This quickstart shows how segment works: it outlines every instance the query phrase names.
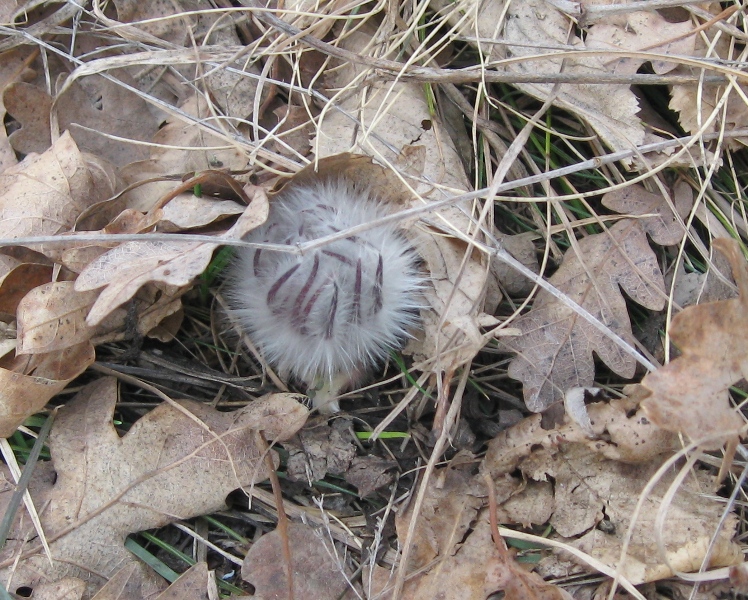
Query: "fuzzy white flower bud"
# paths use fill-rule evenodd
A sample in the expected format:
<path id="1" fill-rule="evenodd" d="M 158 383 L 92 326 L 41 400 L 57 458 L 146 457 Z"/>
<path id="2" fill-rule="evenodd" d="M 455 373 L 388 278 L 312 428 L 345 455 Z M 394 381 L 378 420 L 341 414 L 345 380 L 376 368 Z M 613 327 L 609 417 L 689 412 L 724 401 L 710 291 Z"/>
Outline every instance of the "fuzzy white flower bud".
<path id="1" fill-rule="evenodd" d="M 394 225 L 382 225 L 316 249 L 302 256 L 261 249 L 241 249 L 231 272 L 227 296 L 234 312 L 270 364 L 274 365 L 282 376 L 292 376 L 316 391 L 315 404 L 328 403 L 327 412 L 338 410 L 334 397 L 340 389 L 353 382 L 372 367 L 382 362 L 390 348 L 400 346 L 418 321 L 423 277 L 419 272 L 417 255 Z M 366 190 L 358 189 L 342 177 L 287 186 L 274 199 L 267 222 L 246 236 L 246 241 L 292 245 L 317 239 L 360 224 L 373 222 L 387 214 L 386 209 Z"/>

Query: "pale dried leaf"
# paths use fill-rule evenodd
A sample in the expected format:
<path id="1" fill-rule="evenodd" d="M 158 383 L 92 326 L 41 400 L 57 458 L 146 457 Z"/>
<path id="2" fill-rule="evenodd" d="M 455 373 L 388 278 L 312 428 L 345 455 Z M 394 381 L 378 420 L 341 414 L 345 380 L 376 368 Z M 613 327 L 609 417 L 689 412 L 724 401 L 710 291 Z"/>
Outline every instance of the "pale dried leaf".
<path id="1" fill-rule="evenodd" d="M 146 576 L 146 569 L 150 568 L 141 563 L 130 562 L 116 572 L 98 592 L 93 596 L 92 600 L 143 600 L 142 594 L 140 593 L 141 585 Z"/>
<path id="2" fill-rule="evenodd" d="M 411 574 L 406 582 L 403 596 L 415 600 L 438 597 L 474 599 L 484 598 L 498 588 L 496 577 L 499 562 L 487 528 L 469 532 L 483 503 L 484 485 L 473 477 L 471 464 L 457 464 L 436 471 L 430 480 L 422 508 L 415 516 L 412 504 L 404 514 L 397 514 L 396 525 L 399 541 L 404 542 L 411 519 L 418 519 L 410 549 L 408 570 Z M 387 588 L 394 582 L 394 574 L 375 565 L 371 578 L 364 579 L 373 583 L 368 596 L 391 600 L 392 596 Z M 508 481 L 503 495 L 507 496 L 520 484 Z"/>
<path id="3" fill-rule="evenodd" d="M 309 526 L 301 523 L 290 523 L 287 532 L 293 571 L 293 589 L 295 598 L 313 598 L 317 600 L 336 600 L 340 598 L 354 598 L 354 593 L 342 595 L 349 587 L 347 579 L 351 574 L 343 572 L 342 556 L 336 559 L 337 552 L 324 529 L 316 531 Z M 266 600 L 289 600 L 287 560 L 283 552 L 282 533 L 277 529 L 264 535 L 252 545 L 242 564 L 242 578 L 252 584 L 256 590 L 255 598 Z"/>
<path id="4" fill-rule="evenodd" d="M 577 540 L 565 540 L 613 568 L 620 559 L 621 545 L 635 506 L 644 488 L 659 467 L 663 457 L 668 457 L 679 448 L 678 437 L 661 430 L 644 418 L 641 411 L 629 418 L 630 402 L 616 401 L 610 405 L 600 403 L 589 406 L 591 421 L 598 434 L 596 440 L 587 440 L 578 426 L 570 424 L 551 431 L 541 429 L 539 416 L 532 417 L 493 439 L 481 469 L 502 481 L 506 473 L 519 469 L 526 479 L 553 486 L 553 513 L 549 522 L 559 534 L 568 538 L 580 536 Z M 702 492 L 715 484 L 713 476 L 700 471 L 683 483 L 669 509 L 664 527 L 666 546 L 671 568 L 689 572 L 697 571 L 722 514 L 722 505 Z M 634 584 L 670 577 L 673 572 L 656 550 L 654 522 L 663 497 L 677 474 L 671 469 L 647 498 L 639 515 L 622 574 Z M 738 520 L 731 515 L 720 532 L 711 565 L 724 566 L 742 562 L 739 546 L 730 541 Z M 547 497 L 522 490 L 510 500 L 516 504 L 540 501 L 547 505 Z M 638 460 L 636 464 L 625 464 L 621 458 Z M 605 518 L 608 526 L 604 529 L 596 527 Z M 619 442 L 630 450 L 616 448 Z"/>
<path id="5" fill-rule="evenodd" d="M 644 410 L 653 422 L 670 431 L 682 432 L 694 441 L 703 440 L 708 448 L 720 447 L 725 440 L 736 436 L 746 421 L 730 403 L 729 387 L 748 374 L 748 341 L 745 335 L 736 335 L 736 331 L 748 330 L 748 267 L 737 242 L 730 239 L 717 239 L 713 244 L 729 261 L 740 293 L 738 298 L 688 307 L 673 318 L 669 331 L 672 341 L 683 354 L 666 365 L 644 377 L 642 385 L 652 392 L 652 396 L 643 402 Z"/>
<path id="6" fill-rule="evenodd" d="M 106 134 L 133 141 L 149 142 L 157 132 L 159 124 L 142 98 L 124 87 L 134 86 L 135 82 L 122 69 L 110 73 L 120 84 L 99 75 L 94 75 L 76 80 L 57 96 L 55 104 L 60 131 L 69 130 L 80 149 L 104 158 L 115 165 L 122 166 L 148 157 L 148 148 L 141 144 L 114 139 Z"/>
<path id="7" fill-rule="evenodd" d="M 541 428 L 541 415 L 533 415 L 502 432 L 491 441 L 482 466 L 495 480 L 515 471 L 533 450 L 541 447 L 550 450 L 557 446 L 559 440 L 582 444 L 598 452 L 607 459 L 627 463 L 646 463 L 662 455 L 676 451 L 680 446 L 677 435 L 663 430 L 649 421 L 638 407 L 635 400 L 624 398 L 605 403 L 601 402 L 592 404 L 587 407 L 595 438 L 590 440 L 586 433 L 575 423 L 567 418 L 563 425 L 551 430 Z"/>
<path id="8" fill-rule="evenodd" d="M 539 412 L 562 399 L 568 388 L 592 386 L 594 378 L 593 352 L 612 370 L 623 378 L 634 377 L 636 365 L 635 360 L 567 306 L 542 289 L 536 297 L 532 310 L 513 322 L 513 326 L 523 332 L 521 336 L 501 339 L 503 346 L 519 354 L 510 362 L 509 375 L 522 381 L 525 402 L 530 410 Z M 628 312 L 621 288 L 634 301 L 652 310 L 661 310 L 665 305 L 664 282 L 657 259 L 649 245 L 640 221 L 621 220 L 604 233 L 592 235 L 578 241 L 580 256 L 572 248 L 567 252 L 561 265 L 550 279 L 551 283 L 629 343 L 634 344 Z"/>
<path id="9" fill-rule="evenodd" d="M 11 133 L 8 138 L 9 142 L 15 151 L 23 154 L 42 153 L 48 150 L 51 144 L 49 117 L 52 104 L 52 98 L 39 90 L 37 86 L 24 82 L 17 82 L 8 86 L 3 92 L 3 102 L 7 111 L 11 115 L 23 115 L 22 127 Z"/>
<path id="10" fill-rule="evenodd" d="M 689 133 L 701 132 L 710 133 L 728 129 L 743 129 L 748 123 L 748 105 L 746 101 L 746 86 L 738 80 L 727 86 L 704 83 L 698 86 L 688 85 L 672 85 L 669 108 L 679 113 L 679 124 Z M 696 47 L 693 54 L 709 61 L 719 60 L 728 63 L 735 61 L 739 64 L 745 60 L 744 49 L 737 47 L 731 36 L 721 35 L 713 40 L 713 34 L 703 33 L 696 38 Z M 681 65 L 671 73 L 676 74 L 698 75 L 702 71 L 691 66 Z M 724 139 L 723 144 L 729 147 L 742 147 L 746 142 L 746 137 Z M 711 4 L 710 9 L 721 10 L 718 4 Z"/>
<path id="11" fill-rule="evenodd" d="M 179 410 L 170 404 L 162 404 L 135 423 L 124 436 L 120 436 L 111 421 L 117 400 L 116 380 L 106 377 L 90 384 L 60 410 L 48 440 L 57 481 L 31 490 L 37 506 L 47 506 L 40 518 L 55 560 L 51 566 L 44 554 L 34 553 L 15 567 L 14 586 L 56 581 L 63 576 L 85 576 L 91 593 L 134 558 L 124 547 L 125 537 L 132 532 L 153 528 L 224 508 L 226 497 L 231 491 L 267 477 L 263 449 L 255 444 L 255 431 L 262 430 L 268 440 L 283 440 L 294 434 L 305 422 L 308 412 L 290 393 L 266 396 L 233 413 L 220 412 L 197 402 L 181 401 Z M 5 550 L 4 559 L 20 551 L 23 537 L 10 535 L 17 541 Z M 40 549 L 31 543 L 24 550 Z"/>
<path id="12" fill-rule="evenodd" d="M 225 139 L 203 129 L 199 123 L 213 117 L 202 96 L 194 95 L 179 107 L 181 111 L 194 118 L 194 122 L 172 116 L 166 119 L 166 123 L 153 137 L 152 142 L 160 146 L 153 147 L 149 159 L 130 164 L 120 170 L 120 177 L 129 185 L 151 178 L 199 172 L 213 169 L 242 170 L 248 165 L 246 155 L 238 148 L 228 145 Z M 123 198 L 127 207 L 147 213 L 157 200 L 170 192 L 175 186 L 174 181 L 162 181 L 140 185 L 124 194 Z"/>
<path id="13" fill-rule="evenodd" d="M 8 437 L 30 416 L 40 411 L 48 401 L 60 392 L 76 377 L 84 371 L 95 359 L 94 347 L 88 342 L 59 351 L 32 357 L 21 356 L 9 361 L 5 358 L 0 364 L 0 387 L 3 391 L 0 401 L 0 437 Z"/>
<path id="14" fill-rule="evenodd" d="M 74 291 L 74 282 L 66 281 L 44 284 L 32 290 L 23 298 L 18 307 L 17 317 L 18 321 L 18 354 L 26 354 L 57 351 L 90 340 L 93 331 L 86 323 L 85 318 L 97 295 L 96 291 L 78 292 Z"/>
<path id="15" fill-rule="evenodd" d="M 460 0 L 454 4 L 449 4 L 455 24 L 459 16 L 459 31 L 468 37 L 501 41 L 501 43 L 480 46 L 491 61 L 542 55 L 542 60 L 522 60 L 496 64 L 497 70 L 516 74 L 551 73 L 575 73 L 586 75 L 610 72 L 603 58 L 595 56 L 571 57 L 555 57 L 558 47 L 570 46 L 582 49 L 585 44 L 575 35 L 568 35 L 574 26 L 568 16 L 544 0 L 526 0 L 522 2 L 507 2 L 503 0 L 492 0 L 477 7 L 469 0 Z M 557 87 L 552 84 L 520 84 L 514 85 L 524 92 L 543 101 L 553 95 L 553 105 L 575 114 L 592 127 L 605 143 L 615 150 L 629 149 L 644 141 L 644 128 L 636 116 L 639 109 L 637 98 L 627 86 L 598 84 L 564 84 Z"/>
<path id="16" fill-rule="evenodd" d="M 3 94 L 10 84 L 16 81 L 25 81 L 34 77 L 34 71 L 24 66 L 26 60 L 31 51 L 29 46 L 21 46 L 0 54 L 0 117 L 5 123 L 6 109 L 3 99 Z M 6 127 L 0 127 L 0 173 L 18 162 L 7 135 Z M 6 14 L 10 16 L 16 7 L 6 1 L 6 5 L 0 5 L 0 14 Z M 1 16 L 0 22 L 5 22 Z"/>
<path id="17" fill-rule="evenodd" d="M 131 298 L 147 282 L 158 282 L 174 288 L 188 285 L 192 280 L 203 272 L 208 265 L 215 249 L 223 240 L 240 238 L 266 220 L 268 212 L 267 197 L 256 188 L 253 200 L 229 231 L 215 237 L 216 243 L 142 242 L 128 242 L 102 255 L 86 267 L 75 283 L 75 290 L 80 291 L 92 290 L 105 286 L 88 315 L 87 319 L 88 325 L 96 325 L 116 308 Z"/>
<path id="18" fill-rule="evenodd" d="M 590 49 L 610 50 L 651 51 L 659 54 L 688 55 L 694 54 L 696 36 L 688 34 L 695 28 L 691 21 L 669 22 L 656 11 L 638 11 L 611 16 L 603 22 L 592 25 L 588 30 L 585 40 L 585 46 Z M 647 58 L 640 57 L 606 58 L 603 63 L 611 73 L 626 74 L 635 74 Z M 651 65 L 655 73 L 660 74 L 668 73 L 677 67 L 677 62 L 654 60 Z"/>
<path id="19" fill-rule="evenodd" d="M 86 586 L 85 582 L 81 579 L 72 577 L 67 577 L 53 583 L 37 586 L 33 591 L 33 600 L 80 600 L 83 596 Z"/>
<path id="20" fill-rule="evenodd" d="M 204 198 L 199 198 L 191 194 L 181 194 L 165 205 L 162 210 L 161 224 L 164 231 L 175 231 L 201 227 L 221 219 L 244 212 L 245 207 L 233 201 Z"/>
<path id="21" fill-rule="evenodd" d="M 205 562 L 198 562 L 186 571 L 164 591 L 157 596 L 156 600 L 208 600 L 208 588 L 211 575 Z"/>
<path id="22" fill-rule="evenodd" d="M 111 195 L 112 190 L 101 182 L 98 171 L 93 174 L 71 136 L 66 133 L 48 150 L 40 155 L 29 155 L 24 161 L 0 174 L 0 238 L 11 238 L 35 235 L 53 235 L 70 229 L 81 211 L 91 204 Z"/>
<path id="23" fill-rule="evenodd" d="M 406 512 L 396 514 L 396 527 L 401 543 L 405 540 L 411 519 L 418 519 L 410 551 L 410 570 L 416 570 L 427 565 L 436 558 L 450 556 L 468 531 L 482 505 L 485 492 L 482 482 L 476 481 L 472 474 L 472 465 L 462 465 L 447 467 L 436 472 L 429 481 L 429 486 L 420 512 L 414 517 L 412 504 Z M 517 482 L 507 482 L 505 494 L 507 497 L 517 486 Z"/>
<path id="24" fill-rule="evenodd" d="M 667 201 L 662 195 L 649 192 L 641 185 L 629 185 L 604 195 L 601 200 L 602 204 L 608 208 L 622 214 L 639 216 L 646 215 L 657 215 L 640 220 L 644 229 L 657 244 L 665 246 L 675 245 L 681 242 L 686 233 L 683 218 L 687 216 L 693 205 L 693 194 L 689 184 L 682 180 L 676 186 L 672 194 L 674 213 Z"/>

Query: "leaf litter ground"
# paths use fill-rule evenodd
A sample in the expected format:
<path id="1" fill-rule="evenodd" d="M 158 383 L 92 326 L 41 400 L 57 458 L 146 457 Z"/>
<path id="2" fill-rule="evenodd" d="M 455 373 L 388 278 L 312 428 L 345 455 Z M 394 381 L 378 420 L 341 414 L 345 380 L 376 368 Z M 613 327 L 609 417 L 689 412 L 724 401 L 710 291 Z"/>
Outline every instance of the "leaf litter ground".
<path id="1" fill-rule="evenodd" d="M 38 7 L 2 2 L 0 176 L 1 419 L 6 467 L 0 497 L 9 517 L 1 568 L 4 588 L 19 596 L 87 598 L 345 597 L 392 598 L 618 598 L 719 598 L 744 592 L 742 499 L 745 419 L 736 406 L 745 395 L 745 155 L 745 24 L 738 4 L 673 6 L 645 12 L 608 3 L 492 2 L 425 3 L 390 6 L 292 3 L 276 11 L 245 2 L 117 2 Z M 341 399 L 345 411 L 329 420 L 307 410 L 297 384 L 278 376 L 226 314 L 220 287 L 224 250 L 266 219 L 274 188 L 296 172 L 294 181 L 343 175 L 373 188 L 419 253 L 427 274 L 420 332 L 380 371 Z M 24 491 L 17 461 L 35 466 L 33 440 L 45 418 L 54 419 L 42 456 Z"/>

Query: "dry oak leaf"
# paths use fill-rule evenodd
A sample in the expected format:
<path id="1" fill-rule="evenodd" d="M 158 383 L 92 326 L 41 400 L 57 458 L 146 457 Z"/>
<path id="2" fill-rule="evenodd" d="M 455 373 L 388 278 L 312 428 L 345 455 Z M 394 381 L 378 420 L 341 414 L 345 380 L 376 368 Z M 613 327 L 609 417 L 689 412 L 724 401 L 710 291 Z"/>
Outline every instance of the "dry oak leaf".
<path id="1" fill-rule="evenodd" d="M 671 454 L 681 448 L 678 436 L 651 423 L 645 416 L 637 401 L 630 398 L 621 398 L 607 402 L 596 402 L 588 406 L 588 413 L 595 437 L 590 438 L 580 425 L 567 417 L 563 424 L 551 430 L 544 429 L 541 424 L 541 415 L 532 415 L 500 433 L 490 442 L 481 469 L 489 472 L 494 479 L 502 478 L 516 470 L 535 449 L 542 448 L 553 451 L 559 443 L 577 443 L 585 445 L 610 460 L 635 464 L 649 462 L 664 454 Z"/>
<path id="2" fill-rule="evenodd" d="M 7 51 L 0 54 L 0 119 L 4 124 L 7 112 L 3 100 L 3 94 L 10 84 L 19 81 L 27 81 L 33 78 L 36 73 L 28 66 L 29 55 L 33 52 L 30 46 L 20 46 Z M 18 161 L 8 138 L 6 127 L 2 126 L 0 130 L 0 174 L 8 167 L 15 165 Z M 8 6 L 7 8 L 9 15 L 16 8 Z M 6 7 L 0 5 L 0 14 Z"/>
<path id="3" fill-rule="evenodd" d="M 641 185 L 630 185 L 605 194 L 601 197 L 601 203 L 608 208 L 622 214 L 638 216 L 649 215 L 657 215 L 645 218 L 643 224 L 646 231 L 655 243 L 664 246 L 676 245 L 681 242 L 687 231 L 682 218 L 688 215 L 693 205 L 693 191 L 687 182 L 680 181 L 671 189 L 672 205 L 669 204 L 662 194 L 655 194 L 648 191 Z"/>
<path id="4" fill-rule="evenodd" d="M 745 100 L 746 87 L 740 78 L 727 86 L 704 83 L 700 86 L 678 85 L 672 86 L 669 108 L 679 113 L 679 124 L 689 133 L 701 132 L 708 133 L 744 128 L 748 123 L 748 105 Z M 733 38 L 720 32 L 717 38 L 708 30 L 696 37 L 696 48 L 693 54 L 708 61 L 720 60 L 724 64 L 739 64 L 745 59 L 742 48 L 738 49 Z M 676 75 L 700 75 L 703 71 L 690 65 L 679 65 L 671 74 Z M 743 147 L 747 140 L 745 136 L 737 139 L 725 139 L 723 143 L 728 147 L 737 148 Z M 719 4 L 713 4 L 709 7 L 715 7 L 720 11 Z"/>
<path id="5" fill-rule="evenodd" d="M 14 131 L 8 136 L 8 141 L 14 150 L 22 154 L 42 153 L 48 150 L 51 144 L 51 138 L 49 121 L 52 104 L 52 98 L 37 86 L 26 82 L 15 82 L 5 88 L 2 99 L 6 110 L 11 115 L 23 115 L 22 127 Z"/>
<path id="6" fill-rule="evenodd" d="M 30 291 L 18 305 L 17 354 L 32 354 L 57 351 L 90 340 L 96 345 L 124 339 L 130 334 L 124 330 L 128 318 L 132 319 L 132 314 L 137 315 L 137 330 L 140 335 L 149 335 L 164 320 L 179 313 L 182 307 L 180 295 L 172 295 L 157 289 L 154 285 L 148 284 L 139 290 L 135 297 L 134 311 L 128 315 L 128 310 L 122 308 L 116 309 L 96 327 L 88 326 L 85 318 L 99 295 L 96 291 L 76 292 L 73 281 L 59 281 L 42 285 Z"/>
<path id="7" fill-rule="evenodd" d="M 40 411 L 48 401 L 65 388 L 72 380 L 83 372 L 95 359 L 94 347 L 87 341 L 63 350 L 29 356 L 5 357 L 0 360 L 0 430 L 0 437 L 9 437 L 29 416 Z"/>
<path id="8" fill-rule="evenodd" d="M 593 351 L 612 371 L 625 378 L 633 378 L 636 367 L 636 361 L 581 317 L 546 291 L 540 290 L 531 310 L 514 321 L 513 326 L 522 332 L 520 336 L 500 340 L 503 346 L 518 354 L 511 361 L 508 372 L 510 377 L 522 381 L 525 403 L 530 411 L 541 412 L 556 402 L 562 401 L 566 390 L 576 387 L 590 387 L 594 380 Z M 579 255 L 572 247 L 566 254 L 560 267 L 549 280 L 553 285 L 633 346 L 634 342 L 626 304 L 621 289 L 635 302 L 652 310 L 661 310 L 665 304 L 664 281 L 656 256 L 650 247 L 645 232 L 655 226 L 648 224 L 649 219 L 634 221 L 625 219 L 610 227 L 607 232 L 591 235 L 578 241 Z"/>
<path id="9" fill-rule="evenodd" d="M 737 242 L 731 239 L 716 239 L 713 244 L 729 261 L 739 292 L 739 298 L 687 307 L 673 318 L 669 331 L 670 337 L 682 355 L 656 371 L 645 376 L 641 384 L 651 392 L 651 396 L 643 401 L 642 405 L 648 417 L 659 426 L 670 431 L 682 432 L 695 442 L 702 441 L 707 447 L 714 448 L 721 446 L 723 442 L 738 435 L 745 425 L 745 420 L 730 402 L 729 387 L 742 378 L 748 377 L 748 304 L 748 266 Z"/>
<path id="10" fill-rule="evenodd" d="M 106 170 L 100 168 L 97 159 L 81 153 L 70 135 L 66 132 L 42 155 L 29 155 L 22 162 L 0 174 L 0 238 L 5 239 L 29 236 L 54 235 L 72 228 L 78 215 L 88 206 L 110 196 L 113 190 Z"/>
<path id="11" fill-rule="evenodd" d="M 352 574 L 344 567 L 344 558 L 335 547 L 325 529 L 316 530 L 309 526 L 301 523 L 290 523 L 287 529 L 287 534 L 291 553 L 294 598 L 307 598 L 318 600 L 352 599 L 360 596 L 349 589 L 348 577 Z M 282 533 L 277 529 L 264 535 L 253 543 L 243 562 L 241 570 L 242 578 L 252 584 L 256 590 L 254 597 L 257 600 L 290 600 L 288 588 L 288 571 L 287 560 L 283 551 Z"/>
<path id="12" fill-rule="evenodd" d="M 149 142 L 158 129 L 158 124 L 144 100 L 124 87 L 97 74 L 67 83 L 54 100 L 41 87 L 20 83 L 9 87 L 5 94 L 8 111 L 23 127 L 10 135 L 10 140 L 16 150 L 23 153 L 44 151 L 51 145 L 50 120 L 50 110 L 54 107 L 57 118 L 57 130 L 62 131 L 68 130 L 81 150 L 92 153 L 118 166 L 122 166 L 148 157 L 148 150 L 143 145 L 126 141 Z M 134 82 L 121 70 L 115 73 L 126 85 L 133 86 Z"/>
<path id="13" fill-rule="evenodd" d="M 174 288 L 186 286 L 206 269 L 216 247 L 226 240 L 239 239 L 266 220 L 268 213 L 268 199 L 260 188 L 253 188 L 253 196 L 250 204 L 232 227 L 223 234 L 215 236 L 215 243 L 175 242 L 127 242 L 103 254 L 86 267 L 75 282 L 75 290 L 80 292 L 104 287 L 87 316 L 87 323 L 92 326 L 97 325 L 116 308 L 131 298 L 145 283 L 154 282 Z"/>
<path id="14" fill-rule="evenodd" d="M 102 378 L 87 386 L 60 410 L 48 442 L 57 480 L 41 483 L 30 490 L 36 506 L 46 506 L 40 517 L 54 559 L 51 565 L 39 546 L 24 542 L 23 531 L 13 532 L 1 558 L 6 568 L 22 553 L 33 552 L 12 567 L 14 587 L 33 586 L 71 576 L 83 579 L 88 583 L 88 597 L 124 566 L 136 561 L 123 545 L 128 534 L 223 509 L 226 497 L 231 491 L 248 486 L 267 477 L 263 448 L 256 446 L 256 431 L 262 431 L 267 440 L 282 441 L 295 433 L 305 422 L 308 412 L 292 393 L 267 395 L 232 413 L 223 413 L 199 403 L 190 401 L 160 405 L 136 422 L 126 434 L 120 435 L 111 422 L 117 399 L 117 382 L 112 378 Z M 10 570 L 6 569 L 0 575 L 6 581 Z"/>

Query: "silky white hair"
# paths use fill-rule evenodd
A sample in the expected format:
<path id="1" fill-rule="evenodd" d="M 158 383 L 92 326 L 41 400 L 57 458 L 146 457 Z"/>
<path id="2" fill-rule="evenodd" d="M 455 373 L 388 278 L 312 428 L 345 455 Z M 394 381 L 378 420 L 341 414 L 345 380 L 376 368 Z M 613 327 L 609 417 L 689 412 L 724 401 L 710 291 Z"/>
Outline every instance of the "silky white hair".
<path id="1" fill-rule="evenodd" d="M 230 271 L 227 296 L 234 313 L 268 362 L 276 367 L 282 376 L 292 376 L 312 387 L 339 387 L 340 381 L 350 383 L 385 359 L 389 349 L 401 346 L 419 319 L 423 276 L 419 271 L 417 254 L 393 224 L 385 224 L 317 248 L 301 256 L 264 249 L 241 248 Z M 317 239 L 361 224 L 373 222 L 387 214 L 387 209 L 367 190 L 359 189 L 344 178 L 332 178 L 323 182 L 301 183 L 285 187 L 272 202 L 268 221 L 245 236 L 246 241 L 291 245 Z"/>

